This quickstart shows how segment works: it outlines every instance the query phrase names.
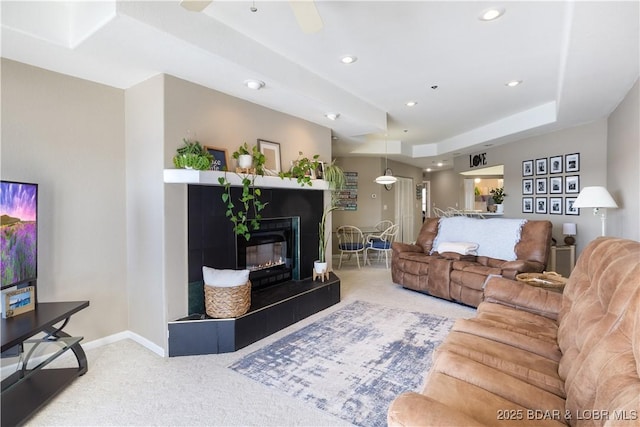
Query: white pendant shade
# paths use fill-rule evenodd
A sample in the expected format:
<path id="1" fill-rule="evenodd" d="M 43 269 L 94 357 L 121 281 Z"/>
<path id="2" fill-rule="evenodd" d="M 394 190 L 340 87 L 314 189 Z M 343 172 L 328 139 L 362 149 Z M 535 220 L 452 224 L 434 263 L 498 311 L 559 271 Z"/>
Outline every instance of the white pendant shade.
<path id="1" fill-rule="evenodd" d="M 376 183 L 384 185 L 388 185 L 393 184 L 397 182 L 397 178 L 391 175 L 380 175 L 382 176 L 378 176 L 375 180 Z"/>

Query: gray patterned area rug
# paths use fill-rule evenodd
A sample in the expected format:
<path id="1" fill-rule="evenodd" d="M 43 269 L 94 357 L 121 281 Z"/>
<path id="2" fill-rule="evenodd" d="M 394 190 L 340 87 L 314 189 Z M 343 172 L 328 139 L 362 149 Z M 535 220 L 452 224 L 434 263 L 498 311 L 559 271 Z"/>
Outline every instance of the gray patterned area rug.
<path id="1" fill-rule="evenodd" d="M 419 391 L 432 361 L 431 353 L 442 341 L 452 327 L 454 320 L 440 316 L 400 310 L 361 301 L 357 301 L 233 363 L 230 368 L 267 386 L 276 388 L 356 425 L 365 426 L 385 426 L 388 406 L 397 395 L 408 390 Z"/>

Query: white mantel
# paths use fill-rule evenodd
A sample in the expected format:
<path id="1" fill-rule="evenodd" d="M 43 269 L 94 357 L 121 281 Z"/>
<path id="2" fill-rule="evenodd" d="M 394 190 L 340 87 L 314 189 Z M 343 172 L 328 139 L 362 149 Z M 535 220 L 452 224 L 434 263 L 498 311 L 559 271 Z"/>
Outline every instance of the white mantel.
<path id="1" fill-rule="evenodd" d="M 219 186 L 219 177 L 226 177 L 232 186 L 241 186 L 243 177 L 248 175 L 234 172 L 212 171 L 207 171 L 180 169 L 164 169 L 164 183 L 208 185 Z M 299 184 L 296 179 L 288 178 L 281 178 L 277 176 L 257 176 L 255 179 L 255 186 L 262 188 L 285 188 L 311 190 L 329 190 L 329 183 L 324 180 L 312 180 L 310 186 Z"/>

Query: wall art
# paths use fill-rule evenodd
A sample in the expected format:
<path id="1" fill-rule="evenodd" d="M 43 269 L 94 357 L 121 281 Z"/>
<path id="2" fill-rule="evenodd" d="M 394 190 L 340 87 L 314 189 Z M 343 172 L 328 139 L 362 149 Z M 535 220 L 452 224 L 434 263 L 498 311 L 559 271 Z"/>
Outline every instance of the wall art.
<path id="1" fill-rule="evenodd" d="M 549 210 L 550 214 L 562 215 L 562 209 L 563 201 L 562 197 L 550 197 L 549 200 Z"/>
<path id="2" fill-rule="evenodd" d="M 550 157 L 549 172 L 551 174 L 555 174 L 564 172 L 563 171 L 563 158 L 560 154 L 560 156 L 556 156 Z"/>
<path id="3" fill-rule="evenodd" d="M 547 194 L 547 178 L 536 178 L 536 194 Z"/>
<path id="4" fill-rule="evenodd" d="M 535 213 L 540 214 L 546 214 L 547 212 L 547 198 L 545 197 L 536 197 L 535 200 Z"/>
<path id="5" fill-rule="evenodd" d="M 579 175 L 573 175 L 569 176 L 565 176 L 565 193 L 579 193 L 580 189 L 579 182 Z"/>
<path id="6" fill-rule="evenodd" d="M 562 177 L 550 177 L 549 180 L 549 193 L 552 194 L 559 194 L 563 193 L 563 190 Z"/>
<path id="7" fill-rule="evenodd" d="M 579 215 L 580 213 L 580 209 L 578 208 L 574 208 L 573 205 L 576 199 L 576 197 L 565 197 L 565 214 L 568 215 Z"/>
<path id="8" fill-rule="evenodd" d="M 548 159 L 546 158 L 542 158 L 540 159 L 536 159 L 535 163 L 536 171 L 535 170 L 536 175 L 546 175 L 548 172 Z"/>
<path id="9" fill-rule="evenodd" d="M 572 172 L 576 172 L 580 170 L 580 154 L 578 153 L 572 153 L 574 154 L 569 154 L 565 155 L 565 172 L 567 173 Z"/>

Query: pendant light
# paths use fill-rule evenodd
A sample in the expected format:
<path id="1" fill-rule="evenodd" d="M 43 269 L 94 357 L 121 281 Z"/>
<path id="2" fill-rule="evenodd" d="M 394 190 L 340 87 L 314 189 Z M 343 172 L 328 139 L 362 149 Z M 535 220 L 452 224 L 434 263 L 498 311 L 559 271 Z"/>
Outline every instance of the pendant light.
<path id="1" fill-rule="evenodd" d="M 388 163 L 387 154 L 387 134 L 385 134 L 385 169 L 383 175 L 379 176 L 375 178 L 375 182 L 382 185 L 389 186 L 397 182 L 397 178 L 393 176 L 390 168 L 388 168 L 387 161 Z"/>

